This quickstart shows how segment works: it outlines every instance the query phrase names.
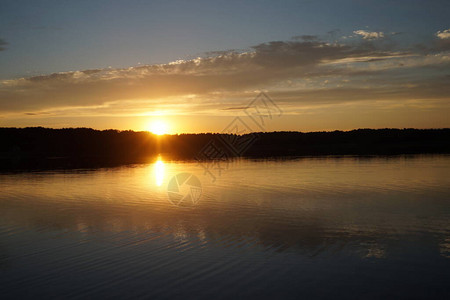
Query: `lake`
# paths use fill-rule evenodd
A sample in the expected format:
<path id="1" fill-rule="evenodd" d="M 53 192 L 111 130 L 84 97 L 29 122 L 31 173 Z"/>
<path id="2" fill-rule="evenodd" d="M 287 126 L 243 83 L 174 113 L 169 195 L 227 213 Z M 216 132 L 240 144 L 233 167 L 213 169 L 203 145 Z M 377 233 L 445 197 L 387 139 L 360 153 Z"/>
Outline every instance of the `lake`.
<path id="1" fill-rule="evenodd" d="M 169 161 L 162 156 L 152 163 L 109 168 L 27 172 L 0 174 L 0 290 L 2 299 L 19 298 L 63 298 L 240 299 L 256 298 L 265 299 L 360 298 L 369 299 L 392 298 L 450 298 L 450 155 L 419 155 L 384 157 L 317 157 L 282 160 L 257 160 L 239 159 L 219 162 L 206 166 L 193 161 Z"/>

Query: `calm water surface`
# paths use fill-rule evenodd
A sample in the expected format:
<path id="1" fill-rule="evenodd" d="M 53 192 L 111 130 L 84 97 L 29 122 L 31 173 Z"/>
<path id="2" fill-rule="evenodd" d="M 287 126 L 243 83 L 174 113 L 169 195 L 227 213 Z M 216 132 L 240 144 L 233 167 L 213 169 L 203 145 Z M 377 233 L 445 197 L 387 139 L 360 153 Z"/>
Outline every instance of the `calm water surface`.
<path id="1" fill-rule="evenodd" d="M 214 183 L 195 162 L 172 162 L 161 160 L 152 164 L 103 169 L 0 174 L 0 298 L 65 298 L 242 299 L 252 297 L 275 299 L 346 298 L 450 298 L 450 156 L 415 156 L 387 158 L 333 157 L 289 160 L 237 160 L 229 163 Z M 168 199 L 168 183 L 173 176 L 184 172 L 195 174 L 202 183 L 202 193 L 197 204 L 191 207 L 175 206 Z"/>

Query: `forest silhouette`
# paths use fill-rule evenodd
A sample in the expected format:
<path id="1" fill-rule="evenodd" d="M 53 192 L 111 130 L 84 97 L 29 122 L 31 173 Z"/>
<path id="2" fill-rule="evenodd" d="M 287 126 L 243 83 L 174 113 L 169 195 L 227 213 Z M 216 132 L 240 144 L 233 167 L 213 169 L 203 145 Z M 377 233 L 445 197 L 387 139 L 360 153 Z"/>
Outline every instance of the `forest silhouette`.
<path id="1" fill-rule="evenodd" d="M 30 128 L 0 128 L 0 170 L 7 170 L 100 167 L 104 167 L 124 164 L 152 162 L 159 154 L 167 160 L 175 159 L 225 159 L 237 156 L 260 158 L 327 155 L 387 155 L 433 153 L 450 153 L 450 129 L 360 129 L 348 131 L 316 132 L 283 132 L 253 133 L 245 135 L 236 135 L 212 133 L 167 135 L 158 136 L 148 132 L 142 132 L 111 130 L 96 130 L 88 128 L 76 128 L 54 129 L 39 127 Z M 211 144 L 216 151 L 215 156 L 209 156 Z"/>

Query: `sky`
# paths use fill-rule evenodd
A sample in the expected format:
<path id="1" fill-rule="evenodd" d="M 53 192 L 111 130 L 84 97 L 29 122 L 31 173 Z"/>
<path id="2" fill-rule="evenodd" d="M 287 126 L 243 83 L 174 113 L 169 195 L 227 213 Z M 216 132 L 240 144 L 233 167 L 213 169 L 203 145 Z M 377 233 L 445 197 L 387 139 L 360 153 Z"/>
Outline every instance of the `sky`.
<path id="1" fill-rule="evenodd" d="M 450 2 L 427 0 L 367 1 L 262 1 L 42 1 L 0 0 L 0 127 L 42 126 L 55 128 L 70 127 L 90 127 L 98 129 L 150 130 L 155 122 L 163 123 L 168 133 L 199 132 L 222 132 L 237 116 L 248 122 L 246 110 L 260 92 L 264 92 L 279 109 L 275 117 L 266 112 L 265 131 L 284 130 L 308 131 L 335 130 L 349 130 L 359 128 L 435 128 L 450 127 Z"/>

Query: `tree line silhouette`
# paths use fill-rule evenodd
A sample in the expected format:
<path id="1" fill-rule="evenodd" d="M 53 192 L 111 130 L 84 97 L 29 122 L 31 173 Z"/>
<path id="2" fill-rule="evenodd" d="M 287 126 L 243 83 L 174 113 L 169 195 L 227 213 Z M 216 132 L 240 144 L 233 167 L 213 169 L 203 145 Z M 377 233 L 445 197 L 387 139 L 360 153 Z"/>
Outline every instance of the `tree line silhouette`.
<path id="1" fill-rule="evenodd" d="M 216 133 L 184 134 L 158 136 L 148 132 L 105 130 L 101 131 L 88 128 L 76 128 L 54 129 L 39 127 L 31 128 L 0 128 L 0 170 L 59 168 L 102 167 L 131 163 L 149 162 L 160 153 L 166 159 L 195 159 L 199 157 L 206 158 L 224 158 L 238 155 L 249 157 L 274 157 L 332 155 L 386 155 L 432 153 L 450 153 L 450 129 L 362 129 L 347 131 L 317 132 L 282 132 L 254 133 L 242 136 Z M 203 155 L 211 143 L 226 156 L 211 157 Z M 246 146 L 246 151 L 242 153 L 230 151 L 227 141 Z"/>

